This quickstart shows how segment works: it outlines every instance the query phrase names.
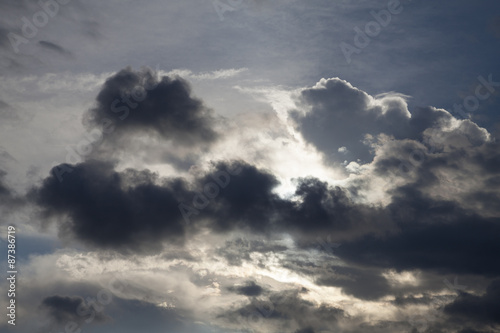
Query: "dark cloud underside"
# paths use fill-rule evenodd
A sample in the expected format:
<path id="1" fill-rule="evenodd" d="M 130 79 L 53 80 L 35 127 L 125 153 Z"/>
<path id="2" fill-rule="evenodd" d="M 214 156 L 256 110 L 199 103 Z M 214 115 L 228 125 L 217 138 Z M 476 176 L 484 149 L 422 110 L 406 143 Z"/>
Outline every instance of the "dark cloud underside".
<path id="1" fill-rule="evenodd" d="M 215 120 L 211 111 L 198 99 L 192 96 L 188 82 L 179 77 L 163 77 L 159 80 L 151 70 L 134 71 L 130 68 L 126 68 L 107 79 L 96 99 L 96 107 L 90 110 L 87 115 L 87 122 L 89 126 L 96 126 L 106 130 L 111 128 L 114 136 L 130 135 L 137 132 L 142 133 L 153 133 L 182 145 L 207 145 L 215 141 L 218 136 L 214 129 Z"/>

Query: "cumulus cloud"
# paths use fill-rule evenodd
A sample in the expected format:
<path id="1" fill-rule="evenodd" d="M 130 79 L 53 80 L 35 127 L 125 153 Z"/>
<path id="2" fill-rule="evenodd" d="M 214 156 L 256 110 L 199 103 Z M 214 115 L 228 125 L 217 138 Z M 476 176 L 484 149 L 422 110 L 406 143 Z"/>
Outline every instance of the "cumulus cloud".
<path id="1" fill-rule="evenodd" d="M 215 141 L 218 136 L 213 127 L 215 120 L 211 110 L 206 107 L 200 100 L 192 96 L 190 85 L 180 77 L 173 77 L 163 76 L 159 80 L 151 70 L 134 71 L 130 68 L 125 68 L 106 80 L 96 99 L 96 106 L 88 112 L 86 121 L 88 126 L 101 128 L 105 132 L 111 132 L 115 138 L 133 134 L 137 132 L 156 134 L 167 140 L 174 140 L 176 144 L 187 146 L 192 145 L 207 145 Z"/>
<path id="2" fill-rule="evenodd" d="M 453 116 L 446 111 L 429 107 L 420 107 L 410 111 L 404 95 L 393 93 L 382 94 L 374 97 L 361 90 L 354 87 L 349 83 L 338 78 L 321 79 L 314 87 L 303 89 L 298 96 L 298 109 L 290 113 L 298 130 L 306 140 L 325 153 L 328 159 L 332 161 L 342 162 L 346 159 L 354 161 L 359 160 L 364 163 L 371 162 L 375 154 L 369 143 L 371 138 L 384 134 L 399 140 L 407 139 L 420 141 L 424 140 L 424 131 L 433 128 L 445 128 L 455 121 Z M 485 133 L 474 124 L 470 122 L 462 122 L 460 126 L 467 127 L 466 131 L 470 132 L 469 139 L 484 140 Z"/>
<path id="3" fill-rule="evenodd" d="M 30 195 L 36 203 L 44 209 L 43 214 L 47 217 L 69 217 L 69 220 L 62 224 L 60 230 L 63 236 L 74 236 L 78 239 L 100 247 L 139 250 L 156 249 L 163 238 L 173 241 L 180 241 L 184 234 L 182 218 L 177 207 L 179 199 L 188 194 L 182 181 L 173 182 L 164 186 L 156 184 L 157 175 L 147 171 L 137 172 L 132 170 L 121 173 L 116 172 L 111 163 L 91 161 L 71 167 L 72 171 L 61 183 L 55 175 L 45 179 L 41 187 L 32 191 Z"/>

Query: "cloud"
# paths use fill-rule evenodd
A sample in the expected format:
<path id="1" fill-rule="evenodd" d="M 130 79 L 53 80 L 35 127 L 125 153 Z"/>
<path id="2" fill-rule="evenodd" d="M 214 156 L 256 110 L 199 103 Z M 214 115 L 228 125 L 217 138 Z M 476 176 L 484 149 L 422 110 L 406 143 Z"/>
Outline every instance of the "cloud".
<path id="1" fill-rule="evenodd" d="M 42 41 L 44 40 L 40 41 L 39 40 L 38 44 L 45 49 L 53 51 L 62 55 L 71 55 L 71 52 L 68 51 L 59 45 L 48 41 Z"/>
<path id="2" fill-rule="evenodd" d="M 338 321 L 345 317 L 344 310 L 324 304 L 315 304 L 302 298 L 301 293 L 307 292 L 302 290 L 286 290 L 271 293 L 267 298 L 252 298 L 248 304 L 238 306 L 219 315 L 229 323 L 237 324 L 235 327 L 248 327 L 259 332 L 264 332 L 270 329 L 278 331 L 286 330 L 310 332 L 311 330 L 320 331 L 337 327 Z"/>
<path id="3" fill-rule="evenodd" d="M 209 217 L 211 221 L 210 228 L 216 231 L 228 231 L 237 228 L 243 230 L 247 228 L 257 233 L 272 232 L 286 232 L 305 235 L 317 235 L 325 231 L 338 232 L 337 236 L 342 235 L 347 236 L 367 232 L 375 228 L 376 223 L 384 224 L 383 217 L 383 212 L 373 207 L 357 204 L 353 202 L 347 190 L 339 187 L 333 187 L 315 178 L 298 179 L 296 190 L 293 197 L 285 199 L 276 194 L 275 190 L 280 183 L 275 176 L 266 170 L 259 169 L 252 165 L 242 162 L 227 163 L 223 161 L 216 166 L 216 171 L 204 177 L 198 182 L 200 187 L 214 181 L 225 170 L 239 170 L 228 178 L 227 185 L 220 189 L 220 193 L 214 198 L 214 204 L 208 204 L 198 218 Z M 371 226 L 365 229 L 359 228 L 366 223 L 369 217 Z"/>
<path id="4" fill-rule="evenodd" d="M 26 199 L 24 196 L 20 195 L 15 192 L 7 181 L 7 172 L 0 168 L 0 225 L 10 223 L 8 224 L 12 224 L 11 214 L 19 211 L 26 203 Z M 0 163 L 5 159 L 11 158 L 9 154 L 3 151 L 3 155 L 0 151 Z"/>
<path id="5" fill-rule="evenodd" d="M 4 171 L 0 170 L 0 196 L 6 197 L 11 195 L 11 191 L 3 182 L 4 177 L 8 174 Z"/>
<path id="6" fill-rule="evenodd" d="M 368 269 L 359 269 L 347 267 L 336 266 L 327 271 L 323 271 L 321 275 L 317 277 L 316 282 L 317 285 L 340 287 L 344 293 L 351 295 L 359 299 L 374 300 L 378 299 L 391 293 L 391 289 L 388 282 L 381 274 L 381 272 L 372 271 Z"/>
<path id="7" fill-rule="evenodd" d="M 314 87 L 304 89 L 300 92 L 298 102 L 298 109 L 291 112 L 291 116 L 295 123 L 297 129 L 304 137 L 310 143 L 326 155 L 329 160 L 333 161 L 342 162 L 347 159 L 353 161 L 360 160 L 364 163 L 371 162 L 375 153 L 369 143 L 371 138 L 384 134 L 399 140 L 408 139 L 422 141 L 424 136 L 424 131 L 431 128 L 446 128 L 455 120 L 447 111 L 429 107 L 422 108 L 416 108 L 410 112 L 406 100 L 406 96 L 395 93 L 387 93 L 372 97 L 365 92 L 338 78 L 321 79 Z M 478 127 L 474 124 L 465 122 L 461 124 L 469 124 L 471 132 Z M 478 137 L 481 133 L 470 133 Z"/>
<path id="8" fill-rule="evenodd" d="M 161 72 L 160 75 L 175 76 L 180 76 L 187 79 L 194 80 L 215 80 L 226 79 L 234 77 L 248 70 L 247 68 L 240 68 L 236 69 L 232 68 L 230 69 L 223 69 L 210 72 L 206 72 L 195 74 L 191 70 L 183 69 L 179 69 L 173 70 L 169 72 Z"/>
<path id="9" fill-rule="evenodd" d="M 63 237 L 75 237 L 94 246 L 106 248 L 159 251 L 162 241 L 182 242 L 187 228 L 193 231 L 208 228 L 218 234 L 234 230 L 249 230 L 256 233 L 273 232 L 295 232 L 299 234 L 317 234 L 326 230 L 357 234 L 356 228 L 366 222 L 367 216 L 375 217 L 381 214 L 377 210 L 354 204 L 341 188 L 329 188 L 326 184 L 314 179 L 299 180 L 295 201 L 280 198 L 273 190 L 279 183 L 273 175 L 243 162 L 220 162 L 190 183 L 181 178 L 164 179 L 147 170 L 128 169 L 122 172 L 116 172 L 114 163 L 91 160 L 77 165 L 63 164 L 52 168 L 52 175 L 46 178 L 41 185 L 30 192 L 29 198 L 42 208 L 44 219 L 68 220 L 60 225 L 60 232 Z M 59 177 L 64 170 L 64 178 Z M 374 229 L 374 221 L 369 221 Z"/>
<path id="10" fill-rule="evenodd" d="M 247 281 L 244 285 L 229 287 L 228 290 L 236 293 L 236 294 L 248 296 L 259 296 L 264 292 L 264 288 L 258 285 L 253 281 Z"/>
<path id="11" fill-rule="evenodd" d="M 289 249 L 285 246 L 280 244 L 275 244 L 272 242 L 267 242 L 264 240 L 259 241 L 257 240 L 250 240 L 243 238 L 238 238 L 233 240 L 229 240 L 222 246 L 217 248 L 216 254 L 224 257 L 229 265 L 236 266 L 241 266 L 244 261 L 251 261 L 250 253 L 281 253 Z"/>
<path id="12" fill-rule="evenodd" d="M 54 323 L 54 324 L 64 326 L 71 322 L 81 325 L 85 322 L 89 322 L 102 323 L 108 321 L 109 317 L 103 313 L 91 309 L 91 305 L 87 304 L 84 299 L 78 296 L 65 296 L 53 295 L 55 296 L 46 297 L 41 303 L 41 307 L 50 317 Z"/>
<path id="13" fill-rule="evenodd" d="M 499 276 L 496 254 L 500 249 L 495 236 L 500 233 L 497 207 L 500 148 L 489 133 L 470 120 L 456 120 L 446 111 L 428 107 L 406 112 L 405 98 L 394 93 L 373 98 L 341 81 L 324 81 L 326 89 L 333 89 L 335 102 L 323 94 L 312 109 L 347 103 L 346 110 L 362 101 L 369 119 L 365 124 L 378 123 L 370 131 L 358 133 L 371 158 L 360 165 L 357 172 L 341 182 L 309 176 L 292 180 L 296 190 L 284 196 L 277 193 L 281 180 L 272 167 L 265 168 L 255 161 L 215 159 L 186 178 L 177 177 L 165 178 L 146 169 L 120 168 L 114 156 L 99 155 L 100 160 L 88 159 L 79 164 L 58 166 L 29 196 L 41 209 L 44 220 L 57 220 L 60 237 L 77 240 L 99 250 L 113 250 L 125 254 L 157 254 L 171 245 L 179 251 L 163 258 L 168 261 L 182 254 L 182 260 L 190 265 L 199 265 L 202 260 L 187 250 L 187 243 L 209 236 L 221 241 L 226 236 L 235 238 L 222 243 L 207 239 L 208 252 L 232 273 L 250 265 L 270 271 L 276 266 L 291 273 L 299 281 L 316 290 L 335 290 L 338 299 L 386 305 L 402 313 L 394 318 L 380 315 L 378 324 L 360 317 L 348 319 L 361 325 L 362 331 L 405 330 L 411 326 L 403 317 L 418 307 L 441 314 L 444 306 L 453 300 L 450 295 L 435 295 L 443 290 L 442 277 L 449 274 L 472 277 L 475 291 L 480 277 L 486 280 Z M 341 309 L 306 296 L 305 292 L 276 290 L 274 282 L 240 276 L 236 284 L 218 278 L 217 273 L 211 272 L 203 278 L 188 277 L 190 285 L 207 289 L 203 295 L 220 294 L 220 318 L 229 329 L 249 325 L 259 329 L 316 332 L 348 320 Z M 130 126 L 115 122 L 116 130 L 105 143 L 111 150 L 129 135 L 141 134 L 157 136 L 158 140 L 176 141 L 179 135 L 165 136 L 147 119 L 133 120 Z M 104 86 L 102 91 L 122 91 L 123 79 L 115 81 L 113 76 Z M 131 73 L 124 70 L 123 75 L 132 77 L 133 82 L 149 77 L 148 71 Z M 70 169 L 61 183 L 55 173 L 64 168 Z M 404 131 L 392 130 L 392 122 L 405 125 Z M 453 313 L 449 326 L 457 326 L 459 316 Z M 276 238 L 285 236 L 290 238 L 288 243 L 277 243 Z M 258 241 L 241 238 L 241 234 L 262 238 Z M 342 155 L 352 151 L 347 143 L 342 146 Z M 471 294 L 458 299 L 478 301 Z M 398 281 L 407 273 L 412 278 L 405 282 Z M 438 329 L 445 323 L 440 319 L 433 328 Z M 402 162 L 408 162 L 408 170 L 401 170 Z M 229 308 L 224 302 L 236 299 Z M 343 93 L 354 98 L 342 100 Z M 389 111 L 392 102 L 397 111 Z M 206 144 L 201 140 L 193 146 Z M 378 196 L 370 196 L 375 189 Z"/>
<path id="14" fill-rule="evenodd" d="M 424 294 L 424 295 L 420 297 L 416 297 L 412 295 L 406 297 L 400 296 L 396 296 L 394 303 L 395 305 L 404 307 L 406 306 L 422 304 L 428 304 L 432 302 L 432 297 L 427 296 L 429 295 Z"/>
<path id="15" fill-rule="evenodd" d="M 180 198 L 188 193 L 182 181 L 175 181 L 162 186 L 157 184 L 157 175 L 147 171 L 142 172 L 131 170 L 119 173 L 114 170 L 111 163 L 92 161 L 73 166 L 71 173 L 67 175 L 61 183 L 55 175 L 45 178 L 42 187 L 32 190 L 29 196 L 43 208 L 43 213 L 47 218 L 68 216 L 69 220 L 60 226 L 61 236 L 74 237 L 95 246 L 125 250 L 142 251 L 159 250 L 162 239 L 178 242 L 182 240 L 184 233 L 182 218 L 177 206 Z"/>
<path id="16" fill-rule="evenodd" d="M 478 296 L 463 292 L 459 296 L 454 302 L 445 306 L 444 311 L 447 314 L 452 317 L 452 319 L 462 323 L 471 321 L 485 325 L 500 324 L 500 280 L 496 279 L 489 285 L 484 295 Z"/>
<path id="17" fill-rule="evenodd" d="M 492 219 L 484 218 L 461 209 L 452 203 L 444 201 L 435 201 L 423 198 L 420 194 L 408 193 L 407 198 L 396 200 L 389 208 L 392 218 L 396 221 L 399 231 L 380 237 L 369 235 L 352 242 L 343 242 L 341 247 L 335 251 L 342 259 L 367 266 L 394 268 L 398 270 L 425 269 L 445 273 L 478 274 L 493 276 L 500 274 L 499 268 L 492 264 L 496 259 L 496 251 L 500 250 L 500 246 L 493 236 L 500 231 L 498 218 Z"/>
<path id="18" fill-rule="evenodd" d="M 381 96 L 383 102 L 373 100 L 365 93 L 338 79 L 323 80 L 304 95 L 310 100 L 319 99 L 315 107 L 321 110 L 339 103 L 339 109 L 360 105 L 375 105 L 367 113 L 377 113 L 373 119 L 389 129 L 393 119 L 407 122 L 407 137 L 420 138 L 421 142 L 406 138 L 400 139 L 379 134 L 368 143 L 375 157 L 356 180 L 341 187 L 312 177 L 296 179 L 296 189 L 292 196 L 283 199 L 274 191 L 281 184 L 271 170 L 260 169 L 243 161 L 235 162 L 219 161 L 189 183 L 181 178 L 162 179 L 150 172 L 129 169 L 125 172 L 115 172 L 113 163 L 91 161 L 76 165 L 61 184 L 53 175 L 34 194 L 37 203 L 43 208 L 47 217 L 68 215 L 71 219 L 60 227 L 61 233 L 104 248 L 122 248 L 126 246 L 134 250 L 158 251 L 163 241 L 182 242 L 188 229 L 195 232 L 205 229 L 219 233 L 240 230 L 261 234 L 289 233 L 302 247 L 315 246 L 317 236 L 332 235 L 332 241 L 344 244 L 335 252 L 346 261 L 370 267 L 404 269 L 423 269 L 449 273 L 482 274 L 493 276 L 500 272 L 491 263 L 494 259 L 492 252 L 479 245 L 485 243 L 492 249 L 499 248 L 491 235 L 498 233 L 495 198 L 498 194 L 495 187 L 477 184 L 477 179 L 489 184 L 499 176 L 498 159 L 500 150 L 485 131 L 470 121 L 456 121 L 444 110 L 423 108 L 410 117 L 400 96 L 393 97 Z M 388 290 L 384 279 L 375 272 L 349 271 L 359 279 L 378 286 L 363 290 L 346 279 L 330 280 L 327 275 L 319 278 L 320 283 L 344 287 L 346 293 L 363 298 L 377 298 Z M 151 73 L 123 70 L 108 80 L 97 99 L 101 104 L 138 83 L 154 79 Z M 373 181 L 387 180 L 389 184 L 384 195 L 389 200 L 387 205 L 368 203 L 363 197 Z M 164 118 L 163 112 L 154 108 L 151 118 L 141 115 L 129 125 L 123 125 L 123 131 L 147 130 L 153 123 L 153 117 Z M 409 174 L 400 174 L 399 164 L 415 150 L 422 151 L 422 161 Z M 462 191 L 457 193 L 446 189 L 445 176 L 456 176 L 465 181 Z M 230 263 L 238 266 L 247 257 L 222 249 Z M 478 168 L 484 171 L 472 182 L 464 178 Z M 167 79 L 165 88 L 168 92 L 171 84 L 179 84 Z M 181 88 L 183 98 L 192 101 L 187 92 Z M 103 109 L 98 107 L 91 111 L 98 115 Z M 185 204 L 184 212 L 179 211 L 179 203 Z"/>
<path id="19" fill-rule="evenodd" d="M 166 140 L 172 140 L 177 144 L 184 146 L 197 145 L 207 146 L 212 143 L 218 138 L 218 134 L 214 131 L 215 120 L 210 109 L 203 105 L 202 101 L 192 96 L 188 82 L 179 77 L 172 77 L 164 76 L 158 80 L 155 74 L 150 70 L 135 71 L 130 68 L 125 68 L 107 79 L 96 99 L 96 107 L 90 109 L 86 116 L 86 124 L 90 127 L 98 127 L 106 133 L 111 132 L 114 140 L 136 133 L 143 133 L 156 134 Z"/>

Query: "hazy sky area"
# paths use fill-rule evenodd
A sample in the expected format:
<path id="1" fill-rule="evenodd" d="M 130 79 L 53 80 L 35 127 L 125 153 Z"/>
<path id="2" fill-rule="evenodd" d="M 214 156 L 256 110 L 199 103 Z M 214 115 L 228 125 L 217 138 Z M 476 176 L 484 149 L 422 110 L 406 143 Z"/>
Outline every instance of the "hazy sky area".
<path id="1" fill-rule="evenodd" d="M 500 333 L 500 63 L 500 2 L 493 0 L 464 1 L 398 0 L 191 0 L 174 1 L 80 0 L 0 0 L 0 251 L 0 307 L 3 311 L 0 332 L 33 333 L 365 333 Z"/>

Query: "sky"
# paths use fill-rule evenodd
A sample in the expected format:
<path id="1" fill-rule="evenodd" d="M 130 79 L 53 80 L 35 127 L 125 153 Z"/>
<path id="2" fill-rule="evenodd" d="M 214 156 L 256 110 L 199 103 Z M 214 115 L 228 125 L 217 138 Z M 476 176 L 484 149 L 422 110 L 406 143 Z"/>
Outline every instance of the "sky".
<path id="1" fill-rule="evenodd" d="M 500 112 L 500 2 L 492 0 L 465 1 L 397 0 L 191 0 L 176 1 L 80 0 L 0 0 L 0 248 L 1 332 L 35 333 L 328 333 L 333 332 L 500 333 Z"/>

